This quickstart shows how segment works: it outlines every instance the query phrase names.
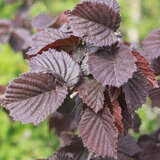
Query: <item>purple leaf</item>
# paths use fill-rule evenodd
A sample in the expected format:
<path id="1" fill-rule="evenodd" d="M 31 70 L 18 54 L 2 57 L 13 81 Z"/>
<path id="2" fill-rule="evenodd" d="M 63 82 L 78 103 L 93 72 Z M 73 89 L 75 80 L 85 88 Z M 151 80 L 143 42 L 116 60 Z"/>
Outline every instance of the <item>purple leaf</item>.
<path id="1" fill-rule="evenodd" d="M 160 56 L 160 29 L 155 29 L 157 30 L 153 30 L 143 41 L 142 44 L 144 49 L 143 56 L 148 60 L 150 60 L 156 58 Z"/>
<path id="2" fill-rule="evenodd" d="M 11 35 L 9 41 L 9 43 L 11 46 L 16 52 L 21 51 L 27 49 L 30 45 L 31 37 L 30 39 L 31 34 L 28 30 L 20 28 L 16 29 L 11 33 Z"/>
<path id="3" fill-rule="evenodd" d="M 135 51 L 132 51 L 132 53 L 135 57 L 137 61 L 136 64 L 140 71 L 144 73 L 142 74 L 144 74 L 146 78 L 154 88 L 157 88 L 158 87 L 158 83 L 152 70 L 151 70 L 149 62 L 142 56 L 141 56 L 139 52 Z"/>
<path id="4" fill-rule="evenodd" d="M 82 116 L 79 125 L 79 136 L 81 137 L 85 147 L 87 147 L 89 151 L 94 153 L 97 155 L 95 156 L 100 156 L 105 157 L 105 156 L 117 158 L 117 152 L 116 147 L 117 149 L 117 144 L 118 132 L 114 124 L 114 119 L 110 112 L 108 107 L 106 106 L 103 111 L 97 114 L 94 112 L 89 108 L 88 107 Z"/>
<path id="5" fill-rule="evenodd" d="M 157 58 L 151 61 L 151 67 L 153 70 L 155 75 L 158 76 L 160 75 L 160 57 Z"/>
<path id="6" fill-rule="evenodd" d="M 154 88 L 149 91 L 149 96 L 151 100 L 152 104 L 153 107 L 158 106 L 156 107 L 160 107 L 160 87 L 158 88 Z M 158 82 L 160 86 L 160 79 Z"/>
<path id="7" fill-rule="evenodd" d="M 81 0 L 84 1 L 93 2 L 97 2 L 98 1 L 98 3 L 100 3 L 104 4 L 104 3 L 108 6 L 110 6 L 108 7 L 114 9 L 115 12 L 120 12 L 120 7 L 118 1 L 116 0 Z"/>
<path id="8" fill-rule="evenodd" d="M 160 146 L 159 146 L 155 144 L 151 144 L 145 148 L 140 157 L 140 160 L 159 160 L 160 156 Z"/>
<path id="9" fill-rule="evenodd" d="M 45 51 L 49 49 L 50 48 L 52 47 L 47 45 L 49 45 L 56 41 L 56 40 L 61 39 L 69 38 L 70 36 L 70 34 L 67 34 L 60 31 L 56 29 L 48 28 L 44 30 L 35 34 L 34 36 L 33 34 L 32 40 L 32 44 L 31 48 L 32 47 L 27 53 L 27 55 L 31 56 L 36 55 L 36 54 L 45 50 Z"/>
<path id="10" fill-rule="evenodd" d="M 11 27 L 12 23 L 9 19 L 0 19 L 0 27 L 4 28 L 8 28 Z"/>
<path id="11" fill-rule="evenodd" d="M 78 89 L 79 95 L 82 99 L 84 103 L 92 109 L 93 109 L 94 112 L 97 113 L 101 110 L 103 109 L 104 105 L 104 92 L 105 88 L 99 83 L 96 80 L 92 79 L 93 80 L 86 79 L 80 86 Z"/>
<path id="12" fill-rule="evenodd" d="M 141 152 L 141 148 L 136 144 L 136 142 L 132 136 L 128 135 L 123 137 L 122 136 L 119 140 L 118 145 L 118 152 L 123 153 L 129 156 L 134 156 L 140 152 Z"/>
<path id="13" fill-rule="evenodd" d="M 67 94 L 67 90 L 63 87 L 60 86 L 57 79 L 51 74 L 37 73 L 24 73 L 26 74 L 21 74 L 19 78 L 12 81 L 10 83 L 7 89 L 3 103 L 4 108 L 5 108 L 10 111 L 10 115 L 14 120 L 18 121 L 19 120 L 23 122 L 21 123 L 34 123 L 32 124 L 37 125 L 41 122 L 50 114 L 54 112 L 60 107 L 64 100 Z"/>
<path id="14" fill-rule="evenodd" d="M 118 28 L 119 28 L 121 19 L 117 5 L 115 5 L 115 0 L 107 1 L 98 1 L 84 0 L 86 1 L 82 1 L 82 3 L 78 4 L 73 11 L 68 12 L 68 15 L 71 27 L 76 36 L 83 38 L 86 42 L 93 43 L 97 46 L 104 46 L 111 45 L 119 40 L 115 33 Z"/>
<path id="15" fill-rule="evenodd" d="M 132 77 L 134 71 L 135 72 L 136 70 L 135 59 L 132 54 L 129 48 L 123 45 L 119 48 L 119 49 L 113 52 L 109 53 L 105 50 L 100 50 L 95 53 L 90 54 L 88 57 L 88 65 L 89 71 L 94 77 L 97 81 L 102 83 L 103 85 L 107 85 L 119 87 L 129 80 L 128 79 Z"/>
<path id="16" fill-rule="evenodd" d="M 146 101 L 146 97 L 148 96 L 149 88 L 150 88 L 149 84 L 147 80 L 143 74 L 143 73 L 139 71 L 134 73 L 133 78 L 129 79 L 129 81 L 128 82 L 124 84 L 123 89 L 123 90 L 125 94 L 126 103 L 127 103 L 130 113 L 134 113 L 134 111 L 141 107 L 143 103 L 144 105 Z"/>
<path id="17" fill-rule="evenodd" d="M 39 14 L 38 16 L 34 17 L 31 23 L 33 28 L 39 31 L 43 29 L 47 28 L 51 26 L 55 23 L 56 20 L 49 16 L 45 14 Z"/>
<path id="18" fill-rule="evenodd" d="M 40 55 L 39 55 L 34 58 L 30 61 L 28 62 L 30 66 L 31 72 L 42 72 L 47 73 L 45 72 L 55 73 L 61 77 L 65 81 L 67 86 L 69 86 L 69 87 L 74 85 L 79 81 L 80 73 L 80 68 L 78 64 L 66 53 L 62 51 L 61 52 L 57 52 L 57 51 L 53 49 L 49 49 L 48 51 L 42 53 L 44 54 Z"/>
<path id="19" fill-rule="evenodd" d="M 75 131 L 77 129 L 79 120 L 80 118 L 81 111 L 80 106 L 76 106 L 76 105 L 73 100 L 68 97 L 67 97 L 62 105 L 57 111 L 58 112 L 53 113 L 52 117 L 49 120 L 49 130 L 52 130 L 50 129 L 55 128 L 56 135 L 61 136 L 62 136 L 63 132 Z"/>

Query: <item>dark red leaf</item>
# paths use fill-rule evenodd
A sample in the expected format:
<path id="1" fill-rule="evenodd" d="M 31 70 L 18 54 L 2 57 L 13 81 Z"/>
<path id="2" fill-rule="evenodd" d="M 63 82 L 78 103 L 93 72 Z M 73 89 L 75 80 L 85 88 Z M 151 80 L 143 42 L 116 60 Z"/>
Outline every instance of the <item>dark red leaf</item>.
<path id="1" fill-rule="evenodd" d="M 158 88 L 154 88 L 149 91 L 149 96 L 151 100 L 152 104 L 153 107 L 158 106 L 156 107 L 160 107 L 160 87 Z M 158 80 L 159 86 L 160 84 L 160 80 Z"/>
<path id="2" fill-rule="evenodd" d="M 128 79 L 132 77 L 134 72 L 136 71 L 135 59 L 132 54 L 129 48 L 123 45 L 117 50 L 113 52 L 115 53 L 109 53 L 105 50 L 100 50 L 95 53 L 90 54 L 88 57 L 88 63 L 89 73 L 90 73 L 94 76 L 96 80 L 100 82 L 104 85 L 107 85 L 119 87 L 129 80 Z"/>
<path id="3" fill-rule="evenodd" d="M 31 37 L 30 39 L 31 35 L 31 34 L 28 30 L 20 28 L 19 29 L 15 29 L 11 34 L 9 41 L 9 43 L 13 49 L 14 50 L 17 52 L 20 51 L 27 49 L 30 45 Z"/>
<path id="4" fill-rule="evenodd" d="M 76 104 L 75 104 L 73 100 L 68 97 L 67 97 L 62 105 L 58 110 L 57 112 L 53 113 L 52 117 L 49 120 L 49 130 L 52 130 L 50 129 L 55 128 L 55 131 L 58 136 L 62 136 L 63 132 L 75 131 L 77 129 L 80 118 L 81 110 L 82 108 Z"/>
<path id="5" fill-rule="evenodd" d="M 147 80 L 143 74 L 143 73 L 139 71 L 134 73 L 133 78 L 129 79 L 129 81 L 128 82 L 124 84 L 123 89 L 123 90 L 125 94 L 125 96 L 126 102 L 129 108 L 129 112 L 132 113 L 140 107 L 143 105 L 141 104 L 145 104 L 146 100 L 147 95 L 148 97 L 149 88 L 150 88 Z"/>
<path id="6" fill-rule="evenodd" d="M 104 105 L 104 94 L 103 94 L 105 89 L 102 85 L 95 80 L 93 79 L 86 79 L 80 86 L 78 89 L 79 95 L 82 99 L 84 103 L 92 109 L 93 109 L 94 112 L 97 113 L 101 110 L 103 109 Z"/>
<path id="7" fill-rule="evenodd" d="M 106 106 L 103 111 L 97 114 L 90 109 L 91 108 L 87 108 L 81 118 L 79 125 L 79 136 L 81 137 L 84 144 L 84 146 L 86 146 L 90 152 L 92 152 L 96 154 L 96 156 L 100 156 L 105 157 L 105 156 L 117 158 L 117 149 L 116 151 L 118 133 L 116 128 L 114 124 L 114 119 L 110 112 L 108 107 Z"/>
<path id="8" fill-rule="evenodd" d="M 132 51 L 132 53 L 136 58 L 137 62 L 136 63 L 137 66 L 146 77 L 147 79 L 154 88 L 157 88 L 158 87 L 158 83 L 157 80 L 156 80 L 152 70 L 151 71 L 150 65 L 147 60 L 136 51 Z"/>
<path id="9" fill-rule="evenodd" d="M 105 0 L 98 1 L 84 0 L 86 1 L 82 1 L 82 3 L 78 4 L 73 11 L 68 12 L 68 15 L 71 27 L 75 34 L 79 37 L 83 38 L 86 42 L 93 43 L 97 46 L 104 46 L 111 45 L 119 40 L 115 33 L 118 28 L 119 28 L 121 20 L 117 3 L 118 2 L 114 0 L 108 1 L 103 1 Z"/>
<path id="10" fill-rule="evenodd" d="M 80 43 L 80 39 L 77 37 L 73 36 L 70 34 L 65 33 L 60 31 L 56 29 L 54 29 L 48 28 L 34 35 L 32 39 L 32 47 L 27 53 L 28 57 L 31 58 L 37 55 L 38 54 L 42 54 L 43 51 L 47 51 L 50 47 L 52 50 L 52 48 L 56 49 L 60 51 L 61 50 L 69 51 L 74 49 L 74 47 L 75 47 Z"/>
<path id="11" fill-rule="evenodd" d="M 135 133 L 139 133 L 140 126 L 141 124 L 141 120 L 137 113 L 134 115 L 133 122 L 133 129 Z"/>
<path id="12" fill-rule="evenodd" d="M 57 156 L 57 154 L 61 157 L 63 155 L 65 157 L 71 158 L 71 160 L 73 159 L 74 160 L 86 160 L 88 156 L 88 152 L 86 148 L 84 148 L 83 144 L 80 138 L 75 136 L 74 136 L 70 144 L 60 148 L 54 155 L 53 157 Z M 65 160 L 65 159 L 55 159 L 58 160 Z M 66 160 L 69 160 L 67 158 Z"/>
<path id="13" fill-rule="evenodd" d="M 105 6 L 106 5 L 110 8 L 114 9 L 115 12 L 120 12 L 120 8 L 119 4 L 117 0 L 98 0 L 98 3 L 100 3 L 104 4 L 105 2 Z M 83 0 L 81 1 L 85 1 L 88 2 L 86 1 L 91 2 L 97 2 L 97 0 Z"/>
<path id="14" fill-rule="evenodd" d="M 78 64 L 66 53 L 64 51 L 58 52 L 57 51 L 53 49 L 49 49 L 48 51 L 43 52 L 43 54 L 35 57 L 32 60 L 28 61 L 28 62 L 30 66 L 31 72 L 42 72 L 47 73 L 45 72 L 55 73 L 61 77 L 66 83 L 67 86 L 70 87 L 74 85 L 79 81 L 80 75 L 80 68 Z"/>
<path id="15" fill-rule="evenodd" d="M 56 21 L 53 26 L 56 28 L 59 28 L 60 27 L 65 23 L 69 24 L 69 20 L 67 14 L 66 13 L 62 13 L 57 17 Z"/>
<path id="16" fill-rule="evenodd" d="M 121 135 L 122 137 L 124 133 L 124 130 L 122 120 L 122 111 L 118 101 L 117 100 L 116 98 L 112 103 L 112 107 L 113 105 L 112 109 L 112 113 L 115 118 L 115 124 Z"/>
<path id="17" fill-rule="evenodd" d="M 118 146 L 118 152 L 123 153 L 129 156 L 134 156 L 142 151 L 141 149 L 137 144 L 133 137 L 129 135 L 122 137 L 119 139 Z"/>
<path id="18" fill-rule="evenodd" d="M 160 57 L 157 58 L 151 61 L 151 67 L 153 70 L 155 75 L 158 76 L 160 75 Z"/>
<path id="19" fill-rule="evenodd" d="M 50 114 L 54 112 L 60 107 L 64 100 L 67 94 L 67 90 L 59 85 L 57 85 L 57 80 L 54 76 L 50 74 L 38 73 L 24 73 L 26 74 L 21 74 L 19 78 L 12 81 L 10 83 L 7 89 L 3 103 L 4 108 L 5 108 L 10 111 L 10 114 L 13 119 L 17 121 L 19 120 L 23 122 L 24 123 L 32 123 L 35 125 L 39 124 L 42 121 Z"/>
<path id="20" fill-rule="evenodd" d="M 121 135 L 123 136 L 124 132 L 124 130 L 122 120 L 122 113 L 120 105 L 117 99 L 119 95 L 119 89 L 117 89 L 113 87 L 111 88 L 110 88 L 109 92 L 107 91 L 104 92 L 105 98 L 105 105 L 109 105 L 108 106 L 110 109 L 111 113 L 113 116 L 115 120 L 114 123 Z"/>
<path id="21" fill-rule="evenodd" d="M 160 29 L 155 29 L 157 30 L 153 30 L 143 41 L 142 44 L 144 49 L 143 56 L 148 60 L 155 59 L 153 58 L 158 58 L 160 55 Z"/>
<path id="22" fill-rule="evenodd" d="M 159 160 L 160 158 L 160 146 L 159 146 L 155 144 L 150 144 L 150 145 L 146 147 L 140 157 L 140 160 Z"/>
<path id="23" fill-rule="evenodd" d="M 37 30 L 37 31 L 41 31 L 43 29 L 47 28 L 51 26 L 55 23 L 56 20 L 49 16 L 45 14 L 39 14 L 39 15 L 33 18 L 31 23 L 33 28 Z"/>
<path id="24" fill-rule="evenodd" d="M 138 142 L 137 142 L 140 147 L 143 148 L 143 149 L 152 144 L 155 143 L 153 137 L 149 135 L 142 135 L 138 138 Z"/>
<path id="25" fill-rule="evenodd" d="M 130 157 L 122 153 L 118 153 L 118 160 L 137 160 L 132 157 Z"/>
<path id="26" fill-rule="evenodd" d="M 131 128 L 132 128 L 133 124 L 132 114 L 130 113 L 128 107 L 126 103 L 125 97 L 123 92 L 122 91 L 119 97 L 118 96 L 118 101 L 122 109 L 122 119 L 124 130 L 124 134 L 127 135 L 128 133 L 128 129 Z"/>

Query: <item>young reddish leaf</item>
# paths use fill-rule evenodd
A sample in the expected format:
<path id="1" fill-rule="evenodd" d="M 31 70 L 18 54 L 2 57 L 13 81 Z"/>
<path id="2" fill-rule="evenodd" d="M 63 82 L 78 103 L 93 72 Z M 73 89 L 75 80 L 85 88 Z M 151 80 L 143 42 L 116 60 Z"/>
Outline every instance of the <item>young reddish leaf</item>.
<path id="1" fill-rule="evenodd" d="M 40 55 L 39 55 L 33 58 L 32 60 L 28 61 L 28 62 L 30 66 L 31 72 L 45 72 L 55 73 L 61 77 L 65 81 L 67 86 L 69 86 L 69 87 L 74 85 L 79 81 L 80 75 L 80 68 L 78 64 L 66 53 L 62 51 L 61 52 L 57 52 L 57 51 L 53 49 L 49 49 L 48 51 L 42 53 L 44 54 Z"/>
<path id="2" fill-rule="evenodd" d="M 105 105 L 109 105 L 108 106 L 110 109 L 111 113 L 113 116 L 115 120 L 114 123 L 121 135 L 123 136 L 124 132 L 124 129 L 122 121 L 122 113 L 120 105 L 117 98 L 118 98 L 119 94 L 120 93 L 118 88 L 111 87 L 109 91 L 110 92 L 106 91 L 104 92 L 105 98 Z"/>
<path id="3" fill-rule="evenodd" d="M 154 88 L 149 91 L 149 96 L 151 100 L 153 108 L 155 106 L 160 107 L 160 87 L 158 88 Z M 160 86 L 160 79 L 158 82 Z"/>
<path id="4" fill-rule="evenodd" d="M 113 53 L 109 53 L 105 50 L 100 50 L 95 53 L 90 54 L 88 57 L 88 68 L 90 73 L 94 76 L 97 81 L 101 82 L 104 86 L 107 85 L 119 87 L 129 80 L 128 79 L 132 77 L 134 71 L 135 72 L 136 71 L 135 58 L 132 54 L 129 48 L 123 45 Z"/>
<path id="5" fill-rule="evenodd" d="M 65 33 L 60 31 L 56 29 L 53 29 L 49 28 L 44 30 L 40 32 L 39 32 L 33 36 L 32 41 L 32 47 L 27 53 L 28 57 L 31 58 L 39 54 L 42 54 L 42 52 L 46 51 L 53 48 L 60 51 L 61 50 L 69 51 L 75 49 L 73 48 L 80 44 L 80 39 L 77 37 L 70 34 Z"/>
<path id="6" fill-rule="evenodd" d="M 60 27 L 65 23 L 69 24 L 69 20 L 67 14 L 66 13 L 62 13 L 57 17 L 56 21 L 53 26 L 56 28 L 59 28 Z"/>
<path id="7" fill-rule="evenodd" d="M 129 108 L 130 113 L 132 113 L 140 107 L 141 107 L 143 103 L 144 105 L 146 101 L 146 97 L 148 96 L 149 87 L 150 88 L 147 80 L 143 74 L 143 73 L 139 71 L 134 73 L 133 78 L 129 79 L 127 83 L 125 83 L 123 87 L 123 92 L 124 90 L 126 102 Z"/>
<path id="8" fill-rule="evenodd" d="M 116 9 L 112 8 L 113 2 L 113 0 L 109 1 L 98 1 L 84 0 L 86 1 L 82 1 L 82 3 L 78 4 L 73 11 L 68 11 L 68 15 L 71 27 L 74 33 L 79 37 L 83 38 L 86 42 L 93 43 L 97 46 L 106 46 L 111 45 L 119 40 L 115 33 L 118 28 L 119 28 L 121 19 L 119 13 Z"/>
<path id="9" fill-rule="evenodd" d="M 106 106 L 103 111 L 97 114 L 90 109 L 91 108 L 87 108 L 81 118 L 79 125 L 79 136 L 81 137 L 84 144 L 84 146 L 86 146 L 90 152 L 92 152 L 96 154 L 96 156 L 100 156 L 105 157 L 105 156 L 117 158 L 117 152 L 116 147 L 117 149 L 117 143 L 118 133 L 116 128 L 115 128 L 113 116 L 111 114 L 108 107 Z"/>
<path id="10" fill-rule="evenodd" d="M 24 123 L 32 123 L 35 125 L 39 124 L 42 121 L 50 114 L 54 112 L 60 107 L 64 100 L 67 94 L 67 90 L 59 85 L 57 85 L 57 80 L 54 76 L 50 74 L 38 73 L 24 73 L 26 74 L 21 74 L 19 78 L 12 81 L 10 83 L 7 89 L 3 103 L 4 108 L 8 109 L 10 112 L 11 117 L 13 117 L 13 119 L 17 121 L 19 120 L 23 122 Z"/>
<path id="11" fill-rule="evenodd" d="M 143 56 L 148 60 L 155 59 L 153 58 L 158 58 L 160 55 L 160 29 L 155 29 L 157 30 L 154 30 L 143 40 L 142 45 L 144 49 Z"/>
<path id="12" fill-rule="evenodd" d="M 39 15 L 33 18 L 31 23 L 33 28 L 37 30 L 37 31 L 41 31 L 43 29 L 47 28 L 51 26 L 55 23 L 56 20 L 49 16 L 45 14 L 39 14 Z"/>
<path id="13" fill-rule="evenodd" d="M 115 118 L 115 125 L 119 131 L 122 137 L 124 133 L 124 129 L 122 121 L 122 111 L 118 101 L 117 100 L 116 98 L 112 103 L 112 107 L 113 105 L 112 109 L 112 113 Z"/>
<path id="14" fill-rule="evenodd" d="M 80 86 L 78 89 L 79 95 L 82 99 L 84 103 L 92 109 L 93 109 L 94 112 L 97 113 L 101 110 L 103 109 L 104 105 L 104 94 L 103 94 L 105 89 L 102 85 L 95 80 L 94 79 L 90 80 L 92 79 L 86 79 Z"/>
<path id="15" fill-rule="evenodd" d="M 146 77 L 147 79 L 154 88 L 157 88 L 158 87 L 158 83 L 157 80 L 156 80 L 152 70 L 151 69 L 149 64 L 147 60 L 137 52 L 136 51 L 132 51 L 132 53 L 135 57 L 137 60 L 136 64 L 137 66 Z"/>
<path id="16" fill-rule="evenodd" d="M 121 137 L 118 142 L 118 152 L 123 153 L 129 156 L 134 156 L 142 151 L 142 150 L 137 144 L 133 137 L 129 135 L 123 137 Z"/>

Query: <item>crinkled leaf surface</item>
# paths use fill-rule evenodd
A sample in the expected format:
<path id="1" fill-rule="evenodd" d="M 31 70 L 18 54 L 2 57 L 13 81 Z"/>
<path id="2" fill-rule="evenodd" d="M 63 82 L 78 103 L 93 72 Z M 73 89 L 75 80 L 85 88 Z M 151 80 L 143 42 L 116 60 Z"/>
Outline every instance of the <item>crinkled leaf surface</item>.
<path id="1" fill-rule="evenodd" d="M 105 156 L 117 158 L 117 152 L 116 147 L 117 149 L 117 144 L 118 132 L 116 128 L 115 128 L 113 116 L 112 116 L 108 107 L 106 106 L 102 112 L 97 114 L 96 114 L 89 108 L 88 107 L 82 116 L 79 125 L 79 136 L 81 137 L 85 147 L 87 147 L 89 151 L 94 153 L 97 155 L 95 156 L 100 156 L 105 157 Z"/>
<path id="2" fill-rule="evenodd" d="M 143 56 L 148 60 L 150 60 L 156 58 L 160 56 L 160 29 L 155 29 L 157 30 L 153 30 L 143 41 L 142 44 L 144 49 Z"/>
<path id="3" fill-rule="evenodd" d="M 141 104 L 145 104 L 146 100 L 147 95 L 148 97 L 149 86 L 148 82 L 144 75 L 139 71 L 134 73 L 133 78 L 129 79 L 127 83 L 125 83 L 123 87 L 123 92 L 124 90 L 126 102 L 129 108 L 130 113 L 132 113 L 140 107 L 143 105 Z"/>
<path id="4" fill-rule="evenodd" d="M 156 87 L 154 88 L 158 87 L 158 83 L 156 79 L 155 78 L 154 74 L 151 68 L 150 69 L 150 65 L 148 61 L 142 56 L 137 52 L 136 51 L 132 51 L 132 54 L 136 57 L 137 61 L 136 64 L 137 66 L 146 77 L 147 79 L 153 87 Z"/>
<path id="5" fill-rule="evenodd" d="M 114 9 L 115 12 L 120 12 L 120 8 L 119 4 L 117 0 L 98 0 L 98 4 L 99 3 L 105 4 L 104 3 L 110 8 Z M 93 2 L 97 2 L 97 0 L 82 0 L 84 1 Z"/>
<path id="6" fill-rule="evenodd" d="M 78 64 L 66 53 L 64 51 L 58 52 L 57 51 L 53 49 L 49 49 L 48 51 L 43 52 L 43 54 L 35 57 L 32 60 L 28 61 L 28 62 L 30 66 L 31 72 L 45 72 L 55 73 L 61 77 L 66 83 L 66 85 L 70 87 L 71 86 L 75 84 L 79 81 L 80 73 L 80 68 Z"/>
<path id="7" fill-rule="evenodd" d="M 112 110 L 113 113 L 112 113 L 115 118 L 115 124 L 121 135 L 123 135 L 124 131 L 124 129 L 122 121 L 122 111 L 119 103 L 117 99 L 115 99 L 112 103 L 112 107 L 113 105 Z"/>
<path id="8" fill-rule="evenodd" d="M 78 89 L 79 95 L 82 99 L 84 103 L 92 109 L 96 113 L 98 113 L 98 111 L 102 110 L 104 106 L 104 92 L 105 88 L 99 83 L 96 80 L 92 79 L 86 79 L 80 86 Z"/>
<path id="9" fill-rule="evenodd" d="M 32 47 L 27 53 L 27 55 L 32 56 L 37 54 L 38 52 L 39 54 L 42 53 L 44 51 L 49 50 L 47 49 L 52 48 L 52 43 L 59 39 L 63 39 L 71 37 L 70 36 L 70 34 L 67 34 L 62 32 L 57 29 L 48 28 L 46 29 L 42 30 L 44 31 L 39 32 L 34 35 L 33 34 L 32 40 L 32 44 L 31 48 Z"/>
<path id="10" fill-rule="evenodd" d="M 60 107 L 64 100 L 67 94 L 67 90 L 65 88 L 58 85 L 56 79 L 53 75 L 49 74 L 39 73 L 24 73 L 26 74 L 21 74 L 19 78 L 12 81 L 10 83 L 7 89 L 3 104 L 4 107 L 10 111 L 10 114 L 13 119 L 17 121 L 18 120 L 22 121 L 24 123 L 32 123 L 35 125 L 39 124 L 42 121 L 50 114 L 54 112 Z"/>
<path id="11" fill-rule="evenodd" d="M 118 11 L 117 4 L 116 6 L 114 2 L 113 4 L 113 0 L 109 1 L 96 1 L 86 0 L 76 6 L 74 10 L 68 13 L 69 17 L 70 24 L 73 31 L 77 36 L 82 38 L 86 41 L 90 43 L 94 43 L 94 45 L 98 46 L 102 46 L 111 45 L 116 42 L 118 41 L 118 37 L 116 36 L 115 31 L 119 28 L 121 19 Z"/>
<path id="12" fill-rule="evenodd" d="M 132 77 L 134 71 L 135 72 L 136 71 L 135 58 L 132 54 L 129 48 L 125 46 L 122 46 L 113 54 L 106 52 L 106 50 L 100 50 L 95 53 L 90 54 L 88 57 L 88 62 L 89 73 L 93 75 L 96 80 L 100 82 L 104 85 L 109 85 L 119 87 L 129 80 L 128 79 Z"/>

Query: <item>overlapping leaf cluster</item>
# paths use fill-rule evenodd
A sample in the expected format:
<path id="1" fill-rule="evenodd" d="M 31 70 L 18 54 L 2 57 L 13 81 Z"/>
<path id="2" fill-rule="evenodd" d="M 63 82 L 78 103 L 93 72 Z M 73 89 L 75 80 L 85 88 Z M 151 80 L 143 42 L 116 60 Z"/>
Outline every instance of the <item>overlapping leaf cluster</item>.
<path id="1" fill-rule="evenodd" d="M 83 146 L 87 148 L 90 153 L 93 153 L 94 157 L 117 158 L 117 153 L 118 135 L 127 134 L 128 128 L 132 127 L 132 121 L 135 110 L 144 104 L 151 88 L 158 87 L 158 83 L 155 78 L 152 70 L 147 60 L 148 52 L 140 52 L 123 42 L 122 36 L 118 30 L 121 22 L 119 3 L 115 0 L 83 0 L 71 11 L 67 11 L 54 20 L 46 15 L 40 15 L 32 21 L 32 25 L 38 32 L 33 36 L 31 48 L 27 53 L 28 63 L 30 67 L 30 72 L 22 74 L 16 79 L 12 80 L 8 86 L 3 102 L 3 106 L 10 111 L 10 115 L 15 120 L 19 120 L 23 123 L 32 123 L 36 126 L 52 114 L 49 124 L 50 128 L 55 127 L 57 135 L 62 136 L 64 132 L 79 130 L 79 136 L 82 140 Z M 54 159 L 58 160 L 65 159 L 70 160 L 75 158 L 65 154 L 57 154 Z M 71 153 L 76 147 L 71 147 Z M 77 149 L 78 153 L 81 150 Z M 149 57 L 153 58 L 153 55 Z"/>

